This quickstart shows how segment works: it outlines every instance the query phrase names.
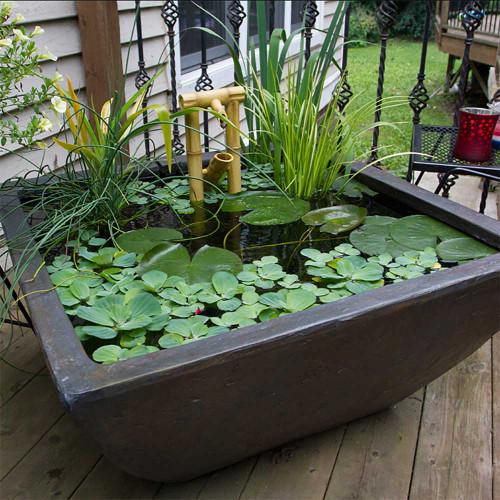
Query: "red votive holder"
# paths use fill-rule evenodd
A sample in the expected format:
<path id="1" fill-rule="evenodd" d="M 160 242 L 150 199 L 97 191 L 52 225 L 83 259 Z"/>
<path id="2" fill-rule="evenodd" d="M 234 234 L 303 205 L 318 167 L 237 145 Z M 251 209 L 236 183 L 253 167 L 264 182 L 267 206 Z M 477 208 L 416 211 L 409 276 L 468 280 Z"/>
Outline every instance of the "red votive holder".
<path id="1" fill-rule="evenodd" d="M 476 162 L 485 162 L 490 158 L 491 152 L 493 132 L 499 116 L 500 112 L 490 109 L 472 107 L 460 108 L 459 115 L 459 128 L 456 143 L 453 154 L 458 159 Z"/>

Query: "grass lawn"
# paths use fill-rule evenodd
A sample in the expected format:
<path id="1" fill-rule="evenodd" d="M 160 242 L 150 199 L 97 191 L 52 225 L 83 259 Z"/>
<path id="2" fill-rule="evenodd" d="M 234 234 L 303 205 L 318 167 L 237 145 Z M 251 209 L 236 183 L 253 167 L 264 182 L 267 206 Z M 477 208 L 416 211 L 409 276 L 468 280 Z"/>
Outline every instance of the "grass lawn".
<path id="1" fill-rule="evenodd" d="M 421 43 L 414 41 L 395 39 L 388 41 L 384 90 L 384 96 L 408 96 L 416 82 L 420 59 Z M 350 48 L 348 54 L 349 82 L 355 94 L 362 93 L 357 100 L 360 104 L 375 100 L 378 73 L 379 53 L 379 45 L 371 45 L 366 47 Z M 413 115 L 410 107 L 406 104 L 382 111 L 382 121 L 397 123 L 397 128 L 381 127 L 379 145 L 385 148 L 380 152 L 379 157 L 399 152 L 410 152 L 410 147 Z M 428 107 L 421 113 L 422 123 L 438 125 L 451 125 L 453 117 L 454 97 L 445 95 L 440 91 L 430 99 Z M 447 54 L 440 52 L 434 43 L 430 43 L 427 58 L 425 84 L 430 96 L 443 86 L 447 61 Z M 382 162 L 384 166 L 396 171 L 400 175 L 405 175 L 408 161 L 406 156 L 392 158 Z M 372 137 L 369 132 L 357 147 L 359 154 L 365 154 L 370 149 Z M 373 119 L 366 124 L 374 123 Z"/>

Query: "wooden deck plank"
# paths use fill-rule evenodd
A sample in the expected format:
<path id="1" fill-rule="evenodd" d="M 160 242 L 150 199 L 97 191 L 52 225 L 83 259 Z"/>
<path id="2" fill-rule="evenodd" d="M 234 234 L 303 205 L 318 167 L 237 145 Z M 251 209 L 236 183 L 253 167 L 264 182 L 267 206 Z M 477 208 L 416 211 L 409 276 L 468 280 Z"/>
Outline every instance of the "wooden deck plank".
<path id="1" fill-rule="evenodd" d="M 72 500 L 105 500 L 118 498 L 122 500 L 128 499 L 133 500 L 139 499 L 143 500 L 148 499 L 152 499 L 154 495 L 159 488 L 160 484 L 131 476 L 123 472 L 103 457 L 102 457 L 96 466 L 89 474 L 71 497 Z"/>
<path id="2" fill-rule="evenodd" d="M 257 461 L 256 456 L 246 460 L 227 468 L 217 471 L 210 475 L 198 496 L 198 500 L 236 500 L 240 498 L 241 494 L 247 483 Z"/>
<path id="3" fill-rule="evenodd" d="M 52 498 L 68 498 L 95 464 L 100 455 L 96 447 L 83 437 L 75 424 L 68 415 L 64 415 L 30 452 L 3 480 L 0 484 L 0 497 L 7 499 L 45 500 Z"/>
<path id="4" fill-rule="evenodd" d="M 208 476 L 203 476 L 194 480 L 182 483 L 170 484 L 164 484 L 154 498 L 160 500 L 197 500 L 199 494 L 208 479 Z"/>
<path id="5" fill-rule="evenodd" d="M 31 331 L 27 331 L 23 335 L 14 333 L 16 336 L 11 344 L 2 351 L 0 362 L 0 406 L 2 406 L 41 371 L 44 366 L 44 362 L 37 339 Z M 3 336 L 9 333 L 4 331 L 0 334 Z"/>
<path id="6" fill-rule="evenodd" d="M 4 477 L 43 436 L 63 414 L 63 410 L 57 398 L 52 381 L 46 373 L 35 377 L 26 387 L 21 390 L 1 409 L 0 432 L 1 443 L 0 478 Z"/>
<path id="7" fill-rule="evenodd" d="M 492 498 L 491 413 L 491 355 L 490 344 L 488 341 L 484 346 L 459 365 L 428 386 L 424 408 L 421 433 L 417 451 L 410 497 L 412 500 L 443 499 L 455 500 L 475 498 L 487 500 Z"/>
<path id="8" fill-rule="evenodd" d="M 492 338 L 492 387 L 493 403 L 492 405 L 493 429 L 493 498 L 499 500 L 500 500 L 500 331 Z"/>
<path id="9" fill-rule="evenodd" d="M 393 408 L 349 424 L 334 468 L 329 486 L 324 500 L 357 499 L 376 500 L 393 500 L 406 498 L 409 488 L 413 461 L 421 414 L 423 389 L 399 403 Z"/>
<path id="10" fill-rule="evenodd" d="M 322 499 L 326 490 L 331 473 L 344 433 L 344 426 L 294 442 L 274 450 L 264 453 L 260 456 L 255 468 L 241 496 L 241 500 L 258 499 L 282 499 L 307 500 Z"/>

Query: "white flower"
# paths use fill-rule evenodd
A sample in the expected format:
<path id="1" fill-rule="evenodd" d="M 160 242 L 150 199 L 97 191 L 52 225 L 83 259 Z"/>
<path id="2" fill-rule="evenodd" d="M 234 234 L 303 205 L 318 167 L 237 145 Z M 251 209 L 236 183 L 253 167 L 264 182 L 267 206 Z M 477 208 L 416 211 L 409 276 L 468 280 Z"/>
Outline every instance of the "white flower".
<path id="1" fill-rule="evenodd" d="M 58 71 L 56 71 L 52 80 L 55 84 L 56 83 L 63 81 L 64 78 L 63 77 Z"/>
<path id="2" fill-rule="evenodd" d="M 55 96 L 51 98 L 51 102 L 53 107 L 55 111 L 61 114 L 65 113 L 67 107 L 67 103 L 58 96 Z"/>
<path id="3" fill-rule="evenodd" d="M 18 40 L 29 40 L 29 37 L 24 34 L 21 29 L 13 29 L 12 31 Z"/>
<path id="4" fill-rule="evenodd" d="M 23 22 L 25 19 L 25 18 L 22 14 L 18 13 L 17 12 L 16 16 L 10 21 L 14 24 Z"/>
<path id="5" fill-rule="evenodd" d="M 32 38 L 34 36 L 42 35 L 41 34 L 45 33 L 45 30 L 41 28 L 41 27 L 37 25 L 33 30 L 31 34 Z"/>
<path id="6" fill-rule="evenodd" d="M 12 39 L 8 38 L 4 38 L 6 39 L 0 39 L 0 47 L 11 47 L 12 45 Z"/>
<path id="7" fill-rule="evenodd" d="M 40 55 L 38 59 L 41 61 L 46 60 L 58 61 L 57 60 L 57 56 L 56 56 L 50 52 L 51 51 L 46 50 L 46 53 Z"/>
<path id="8" fill-rule="evenodd" d="M 47 118 L 45 117 L 41 119 L 38 126 L 38 129 L 43 132 L 47 132 L 51 130 L 52 130 L 53 126 L 52 122 Z"/>

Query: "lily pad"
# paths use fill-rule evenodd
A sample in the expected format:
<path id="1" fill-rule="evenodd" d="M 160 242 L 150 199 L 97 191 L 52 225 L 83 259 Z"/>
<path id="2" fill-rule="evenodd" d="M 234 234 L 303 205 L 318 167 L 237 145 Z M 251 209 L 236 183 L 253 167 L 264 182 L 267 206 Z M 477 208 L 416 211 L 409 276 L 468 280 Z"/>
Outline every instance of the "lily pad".
<path id="1" fill-rule="evenodd" d="M 172 245 L 172 241 L 181 240 L 183 236 L 179 231 L 169 228 L 160 228 L 154 227 L 134 230 L 123 233 L 116 238 L 116 242 L 120 247 L 128 252 L 132 252 L 140 254 L 144 254 L 159 244 L 167 244 Z"/>
<path id="2" fill-rule="evenodd" d="M 307 225 L 312 226 L 322 226 L 320 231 L 332 234 L 337 234 L 351 230 L 360 225 L 366 216 L 367 212 L 366 208 L 353 205 L 338 205 L 319 209 L 308 212 L 302 217 L 302 221 Z"/>
<path id="3" fill-rule="evenodd" d="M 437 240 L 443 241 L 465 236 L 463 233 L 441 222 L 424 215 L 414 215 L 401 218 L 397 220 L 390 225 L 390 233 L 393 240 L 400 244 L 411 248 L 415 250 L 423 250 L 428 247 L 435 248 L 437 244 Z"/>
<path id="4" fill-rule="evenodd" d="M 459 238 L 451 239 L 441 242 L 436 249 L 437 253 L 442 260 L 453 262 L 459 262 L 477 259 L 496 253 L 496 250 L 470 237 L 463 237 Z"/>
<path id="5" fill-rule="evenodd" d="M 213 275 L 219 271 L 225 271 L 234 274 L 239 273 L 242 269 L 242 263 L 239 257 L 231 251 L 215 247 L 211 247 L 206 245 L 197 251 L 191 260 L 186 248 L 179 244 L 172 245 L 166 244 L 160 244 L 155 247 L 144 255 L 139 270 L 139 274 L 142 275 L 152 270 L 158 270 L 163 272 L 170 276 L 179 276 L 184 278 L 190 283 L 197 283 L 210 282 Z"/>
<path id="6" fill-rule="evenodd" d="M 226 198 L 223 202 L 221 208 L 222 212 L 234 212 L 251 211 L 240 217 L 240 221 L 255 225 L 266 225 L 287 224 L 298 220 L 309 210 L 310 206 L 309 202 L 295 198 L 288 198 L 279 192 L 273 191 L 249 191 Z"/>
<path id="7" fill-rule="evenodd" d="M 349 237 L 351 243 L 359 250 L 365 254 L 372 256 L 372 255 L 389 254 L 394 257 L 401 255 L 406 251 L 410 250 L 410 248 L 399 244 L 393 240 L 390 234 L 390 224 L 386 225 L 371 225 L 366 225 L 352 232 Z"/>

